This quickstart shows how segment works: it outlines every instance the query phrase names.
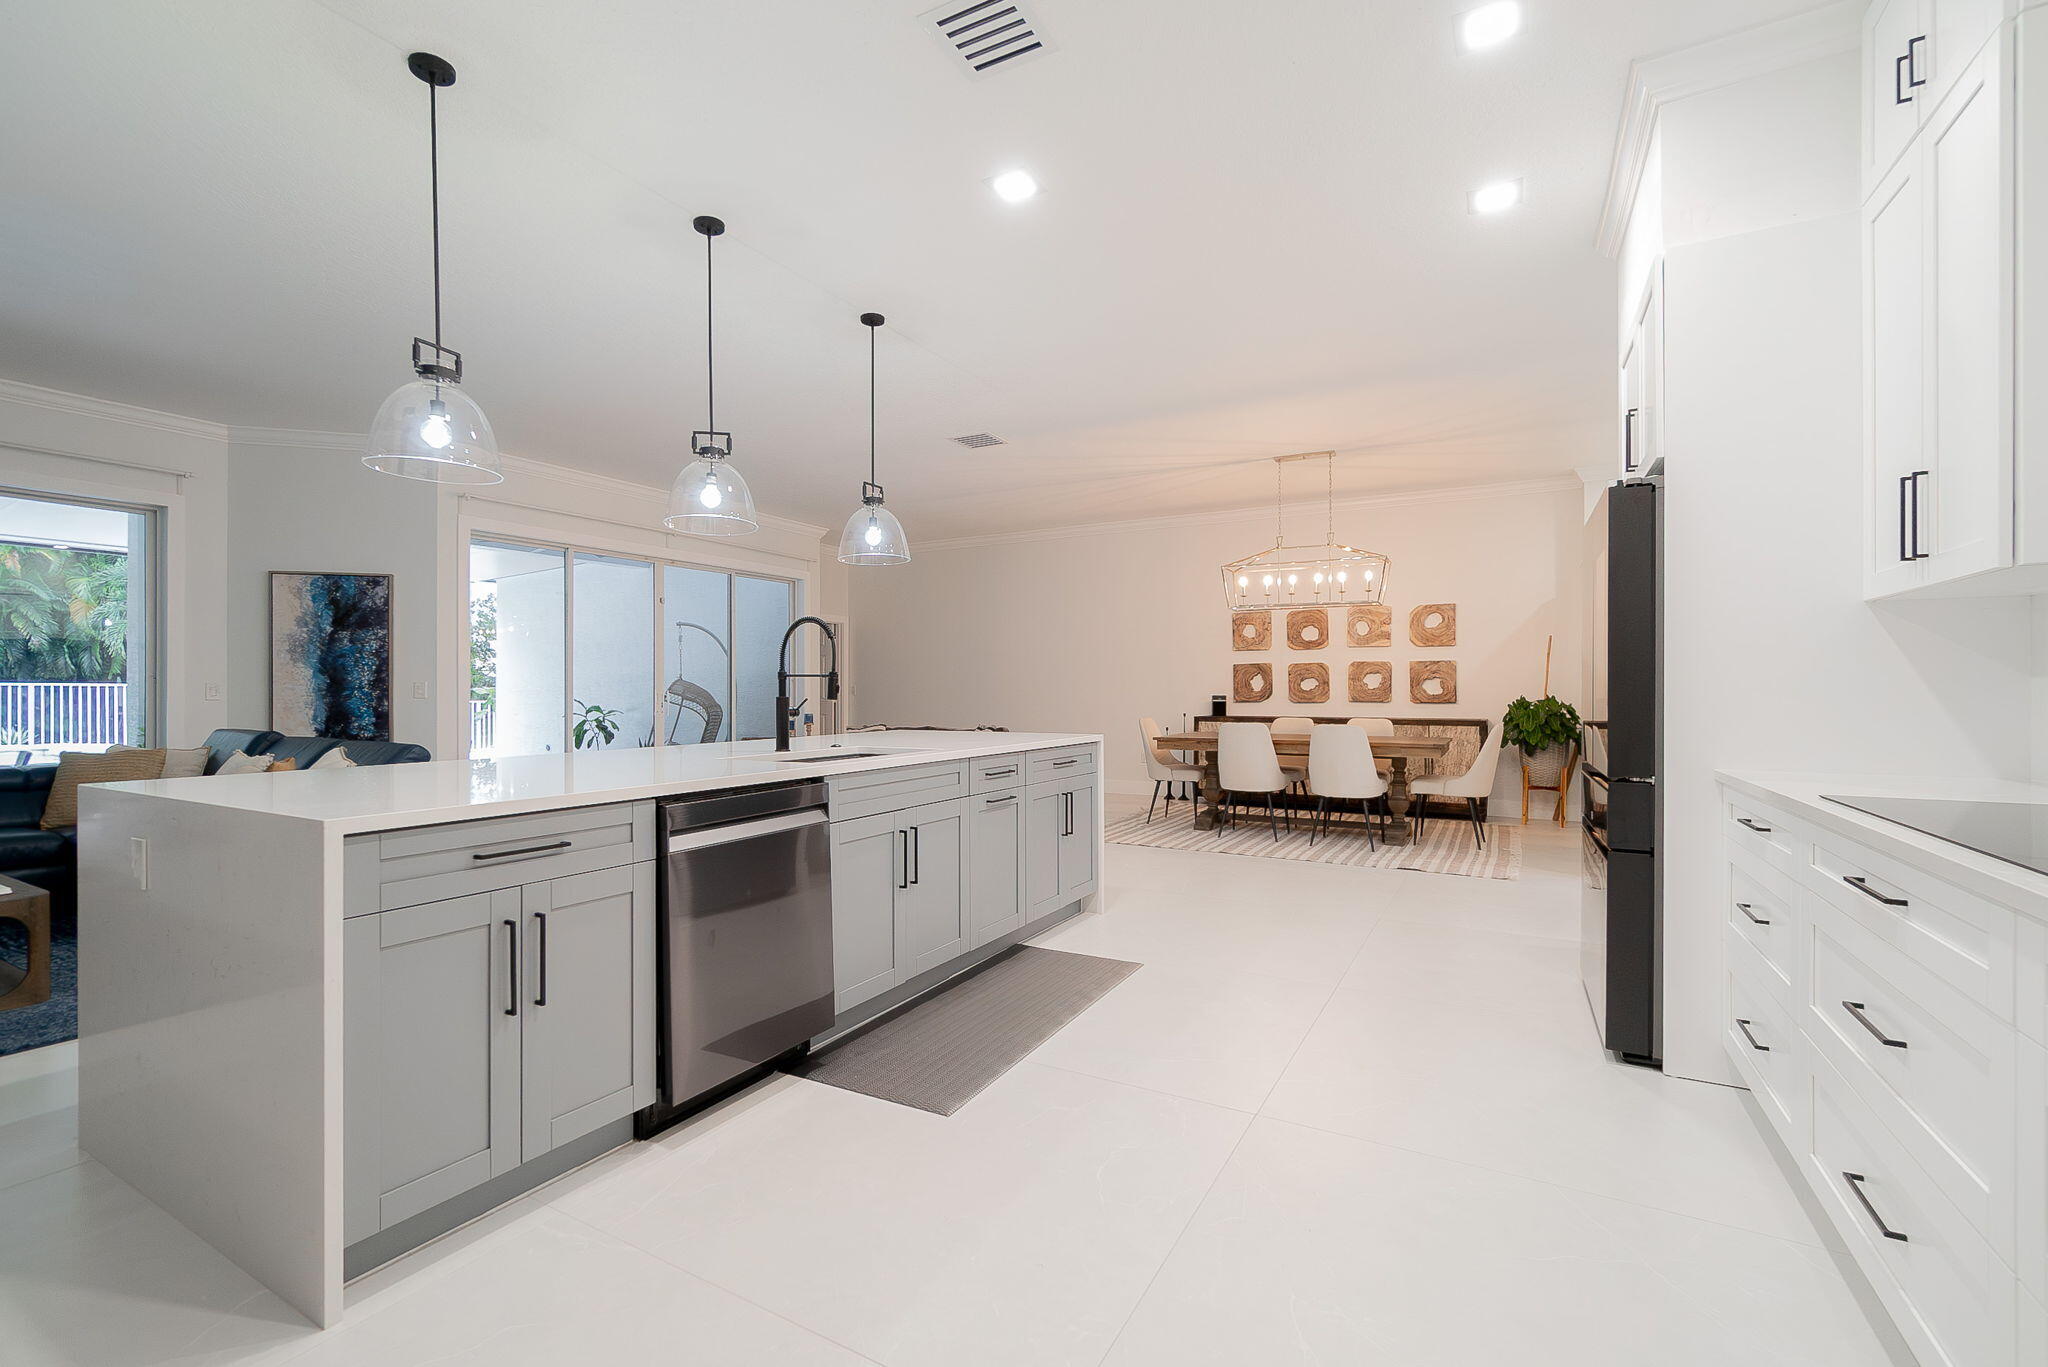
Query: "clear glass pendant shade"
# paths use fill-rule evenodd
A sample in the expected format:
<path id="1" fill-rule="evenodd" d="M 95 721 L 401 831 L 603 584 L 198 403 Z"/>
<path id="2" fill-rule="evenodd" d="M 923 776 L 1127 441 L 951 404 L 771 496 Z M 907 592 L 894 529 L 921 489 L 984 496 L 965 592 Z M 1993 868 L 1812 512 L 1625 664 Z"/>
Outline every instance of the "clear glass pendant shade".
<path id="1" fill-rule="evenodd" d="M 911 558 L 907 538 L 899 521 L 878 498 L 867 501 L 849 517 L 840 540 L 838 560 L 853 565 L 888 565 L 905 563 Z"/>
<path id="2" fill-rule="evenodd" d="M 491 484 L 503 481 L 502 463 L 488 418 L 454 379 L 421 377 L 402 385 L 384 401 L 373 422 L 363 463 L 375 470 L 402 477 L 447 484 Z"/>
<path id="3" fill-rule="evenodd" d="M 747 483 L 724 456 L 700 456 L 683 469 L 673 484 L 664 523 L 670 530 L 708 536 L 737 536 L 755 531 L 759 523 Z"/>

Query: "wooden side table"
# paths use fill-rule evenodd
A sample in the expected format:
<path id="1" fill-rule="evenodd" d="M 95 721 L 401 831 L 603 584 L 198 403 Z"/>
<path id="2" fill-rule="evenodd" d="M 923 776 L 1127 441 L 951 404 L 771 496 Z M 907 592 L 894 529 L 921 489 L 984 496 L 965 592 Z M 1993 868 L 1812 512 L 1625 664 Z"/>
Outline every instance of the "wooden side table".
<path id="1" fill-rule="evenodd" d="M 23 969 L 0 960 L 0 1012 L 46 1002 L 50 996 L 51 945 L 50 896 L 44 889 L 0 874 L 0 888 L 4 888 L 6 895 L 0 897 L 0 918 L 11 919 L 23 925 L 28 933 L 28 963 Z"/>

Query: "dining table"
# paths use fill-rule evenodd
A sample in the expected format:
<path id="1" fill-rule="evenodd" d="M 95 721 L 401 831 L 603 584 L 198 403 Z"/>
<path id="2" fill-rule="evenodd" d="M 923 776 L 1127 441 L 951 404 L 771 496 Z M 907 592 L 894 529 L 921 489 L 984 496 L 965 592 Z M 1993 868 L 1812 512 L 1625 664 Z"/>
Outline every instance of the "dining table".
<path id="1" fill-rule="evenodd" d="M 1383 838 L 1391 846 L 1411 843 L 1413 826 L 1408 817 L 1412 802 L 1409 762 L 1444 758 L 1454 741 L 1447 737 L 1397 734 L 1393 736 L 1373 735 L 1371 745 L 1375 759 L 1386 761 L 1388 770 L 1387 806 L 1389 815 Z M 1221 822 L 1223 802 L 1217 767 L 1218 734 L 1212 729 L 1159 735 L 1156 742 L 1159 749 L 1193 755 L 1201 767 L 1201 799 L 1193 823 L 1199 829 L 1213 829 Z M 1275 731 L 1272 736 L 1275 751 L 1284 760 L 1295 757 L 1306 760 L 1311 733 L 1307 731 Z"/>

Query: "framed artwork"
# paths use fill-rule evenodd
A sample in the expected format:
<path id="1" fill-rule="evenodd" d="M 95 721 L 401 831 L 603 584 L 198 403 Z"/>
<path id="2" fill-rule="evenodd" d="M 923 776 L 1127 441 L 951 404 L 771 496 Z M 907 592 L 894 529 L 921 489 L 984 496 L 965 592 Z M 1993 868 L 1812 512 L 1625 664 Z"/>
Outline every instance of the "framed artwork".
<path id="1" fill-rule="evenodd" d="M 1457 644 L 1456 618 L 1457 606 L 1450 603 L 1422 604 L 1411 611 L 1409 629 L 1411 643 L 1417 647 L 1434 648 L 1450 647 Z"/>
<path id="2" fill-rule="evenodd" d="M 1410 661 L 1410 701 L 1419 704 L 1443 704 L 1457 702 L 1457 665 L 1455 661 L 1433 660 Z"/>
<path id="3" fill-rule="evenodd" d="M 1272 641 L 1272 615 L 1270 611 L 1235 611 L 1231 617 L 1232 649 L 1238 651 L 1262 651 L 1270 649 Z"/>
<path id="4" fill-rule="evenodd" d="M 1392 687 L 1393 667 L 1391 661 L 1352 661 L 1348 669 L 1348 695 L 1350 701 L 1362 703 L 1384 703 L 1392 701 Z"/>
<path id="5" fill-rule="evenodd" d="M 391 737 L 391 658 L 393 627 L 393 580 L 392 575 L 273 571 L 270 575 L 270 728 L 287 734 L 388 741 Z"/>
<path id="6" fill-rule="evenodd" d="M 1288 696 L 1292 703 L 1320 703 L 1330 701 L 1330 677 L 1328 665 L 1323 663 L 1299 663 L 1288 666 Z"/>
<path id="7" fill-rule="evenodd" d="M 1309 650 L 1322 649 L 1328 646 L 1330 637 L 1328 611 L 1324 607 L 1294 609 L 1287 612 L 1285 626 L 1288 648 L 1296 650 Z"/>
<path id="8" fill-rule="evenodd" d="M 1241 664 L 1233 666 L 1233 702 L 1261 702 L 1270 699 L 1273 691 L 1273 679 L 1271 667 L 1265 664 Z"/>
<path id="9" fill-rule="evenodd" d="M 1391 608 L 1381 604 L 1351 605 L 1347 610 L 1347 644 L 1358 648 L 1386 647 L 1391 645 Z"/>

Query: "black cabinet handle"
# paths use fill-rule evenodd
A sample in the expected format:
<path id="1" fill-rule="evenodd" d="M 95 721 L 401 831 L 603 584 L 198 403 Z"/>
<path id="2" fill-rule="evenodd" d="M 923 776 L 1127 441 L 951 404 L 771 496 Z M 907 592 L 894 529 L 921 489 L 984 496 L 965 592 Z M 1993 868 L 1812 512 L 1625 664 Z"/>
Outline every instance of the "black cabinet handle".
<path id="1" fill-rule="evenodd" d="M 896 886 L 900 891 L 909 887 L 909 831 L 900 829 L 896 834 L 900 837 L 901 841 L 899 872 Z"/>
<path id="2" fill-rule="evenodd" d="M 1069 767 L 1079 762 L 1078 757 L 1071 757 L 1053 761 L 1052 767 Z"/>
<path id="3" fill-rule="evenodd" d="M 1759 1052 L 1770 1052 L 1772 1047 L 1760 1043 L 1750 1029 L 1752 1023 L 1749 1019 L 1736 1018 L 1735 1023 L 1745 1037 L 1752 1048 Z"/>
<path id="4" fill-rule="evenodd" d="M 1911 552 L 1908 558 L 1914 560 L 1930 558 L 1929 553 L 1922 551 L 1920 543 L 1920 480 L 1930 476 L 1930 471 L 1918 470 L 1907 476 L 1910 492 L 1910 540 Z"/>
<path id="5" fill-rule="evenodd" d="M 1624 417 L 1624 473 L 1634 472 L 1637 468 L 1634 438 L 1636 420 L 1640 410 L 1634 406 L 1626 410 Z"/>
<path id="6" fill-rule="evenodd" d="M 1012 765 L 1006 768 L 994 770 L 983 770 L 983 776 L 989 778 L 1001 777 L 1014 775 L 1017 771 L 1016 766 Z"/>
<path id="7" fill-rule="evenodd" d="M 546 913 L 535 913 L 538 930 L 538 978 L 537 993 L 533 1004 L 537 1007 L 547 1006 L 548 938 L 548 919 Z"/>
<path id="8" fill-rule="evenodd" d="M 1919 35 L 1910 40 L 1907 47 L 1907 66 L 1909 78 L 1907 83 L 1909 88 L 1918 88 L 1925 85 L 1925 79 L 1918 74 L 1918 47 L 1927 40 L 1927 35 Z"/>
<path id="9" fill-rule="evenodd" d="M 1014 794 L 985 799 L 985 807 L 1017 802 L 1017 798 Z"/>
<path id="10" fill-rule="evenodd" d="M 519 972 L 518 926 L 514 919 L 506 919 L 503 923 L 508 931 L 508 1004 L 504 1011 L 507 1016 L 516 1016 L 518 1012 Z"/>
<path id="11" fill-rule="evenodd" d="M 478 861 L 488 861 L 542 853 L 572 847 L 573 841 L 565 839 L 552 843 L 493 852 L 472 854 L 472 859 Z"/>
<path id="12" fill-rule="evenodd" d="M 909 831 L 912 864 L 909 882 L 913 885 L 921 884 L 921 826 Z"/>
<path id="13" fill-rule="evenodd" d="M 1898 516 L 1899 538 L 1899 551 L 1898 558 L 1901 563 L 1912 561 L 1913 556 L 1909 541 L 1908 526 L 1908 504 L 1911 475 L 1901 475 L 1899 479 L 1899 505 Z"/>
<path id="14" fill-rule="evenodd" d="M 1863 1002 L 1842 1001 L 1842 1007 L 1875 1038 L 1886 1047 L 1904 1049 L 1910 1047 L 1906 1041 L 1889 1037 L 1865 1014 L 1868 1008 Z"/>
<path id="15" fill-rule="evenodd" d="M 1746 817 L 1737 818 L 1737 823 L 1756 833 L 1767 835 L 1773 833 L 1773 828 L 1769 826 L 1760 824 Z"/>
<path id="16" fill-rule="evenodd" d="M 1757 916 L 1753 910 L 1751 904 L 1738 902 L 1735 907 L 1756 925 L 1765 926 L 1772 924 L 1771 920 Z"/>
<path id="17" fill-rule="evenodd" d="M 1913 97 L 1905 91 L 1905 70 L 1910 58 L 1909 54 L 1901 54 L 1895 61 L 1895 104 L 1912 103 Z"/>
<path id="18" fill-rule="evenodd" d="M 1891 1229 L 1879 1214 L 1865 1193 L 1862 1184 L 1869 1180 L 1864 1175 L 1845 1171 L 1841 1174 L 1849 1183 L 1850 1189 L 1876 1228 L 1885 1238 L 1902 1242 L 1910 1242 L 1906 1234 Z"/>
<path id="19" fill-rule="evenodd" d="M 1865 877 L 1857 875 L 1842 875 L 1842 881 L 1863 894 L 1888 907 L 1903 907 L 1909 905 L 1908 899 L 1891 897 L 1871 887 Z"/>

